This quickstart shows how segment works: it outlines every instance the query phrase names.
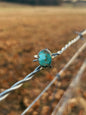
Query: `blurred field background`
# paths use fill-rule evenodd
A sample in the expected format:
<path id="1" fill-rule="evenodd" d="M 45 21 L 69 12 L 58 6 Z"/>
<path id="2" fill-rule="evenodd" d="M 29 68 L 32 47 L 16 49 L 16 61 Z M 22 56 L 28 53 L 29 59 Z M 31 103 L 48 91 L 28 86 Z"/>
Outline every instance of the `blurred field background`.
<path id="1" fill-rule="evenodd" d="M 80 6 L 80 5 L 77 7 L 74 5 L 65 4 L 60 6 L 34 6 L 12 3 L 0 2 L 0 92 L 1 92 L 10 87 L 16 82 L 24 78 L 28 73 L 32 72 L 35 68 L 35 67 L 39 65 L 38 62 L 33 62 L 34 56 L 36 54 L 42 49 L 47 48 L 51 50 L 53 52 L 55 52 L 61 49 L 68 41 L 73 39 L 76 35 L 74 32 L 76 31 L 80 31 L 84 29 L 86 29 L 86 10 L 85 6 Z M 41 71 L 41 72 L 37 73 L 33 79 L 26 83 L 19 89 L 18 89 L 10 94 L 6 99 L 1 102 L 0 103 L 0 115 L 20 115 L 24 110 L 40 93 L 49 83 L 54 77 L 59 70 L 67 63 L 74 54 L 81 46 L 85 41 L 83 40 L 79 40 L 79 41 L 66 50 L 62 55 L 55 58 L 52 63 L 52 68 L 48 68 Z M 53 85 L 41 98 L 28 112 L 27 115 L 48 115 L 49 111 L 50 104 L 52 99 L 53 92 L 55 88 L 55 86 L 58 82 L 58 87 L 57 92 L 55 96 L 55 99 L 52 105 L 51 112 L 52 112 L 56 105 L 59 101 L 67 88 L 69 85 L 72 79 L 76 74 L 83 61 L 86 57 L 86 48 L 71 66 L 64 73 L 62 77 L 61 81 L 56 81 Z M 71 109 L 70 110 L 66 115 L 86 115 L 86 70 L 84 74 L 83 73 L 83 78 L 80 85 L 79 92 L 78 90 L 79 94 L 75 94 L 79 96 L 84 100 L 84 106 L 82 106 L 78 102 L 76 105 L 76 101 L 72 105 Z"/>

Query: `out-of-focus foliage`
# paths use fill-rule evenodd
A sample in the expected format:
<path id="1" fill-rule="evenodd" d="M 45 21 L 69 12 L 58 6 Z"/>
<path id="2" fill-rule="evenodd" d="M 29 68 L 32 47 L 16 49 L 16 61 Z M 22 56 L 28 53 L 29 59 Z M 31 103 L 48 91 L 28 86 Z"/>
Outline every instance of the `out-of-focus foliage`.
<path id="1" fill-rule="evenodd" d="M 0 0 L 1 1 L 14 2 L 26 4 L 37 5 L 60 5 L 61 4 L 63 0 Z"/>

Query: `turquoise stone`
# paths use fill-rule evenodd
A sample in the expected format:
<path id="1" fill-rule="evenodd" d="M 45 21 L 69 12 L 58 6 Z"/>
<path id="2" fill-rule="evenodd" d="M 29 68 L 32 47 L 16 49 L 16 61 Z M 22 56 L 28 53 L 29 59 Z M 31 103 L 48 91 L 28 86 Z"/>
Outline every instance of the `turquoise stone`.
<path id="1" fill-rule="evenodd" d="M 51 64 L 52 59 L 51 54 L 51 52 L 47 49 L 43 49 L 45 50 L 41 50 L 38 55 L 38 60 L 40 65 L 44 67 L 50 66 Z"/>

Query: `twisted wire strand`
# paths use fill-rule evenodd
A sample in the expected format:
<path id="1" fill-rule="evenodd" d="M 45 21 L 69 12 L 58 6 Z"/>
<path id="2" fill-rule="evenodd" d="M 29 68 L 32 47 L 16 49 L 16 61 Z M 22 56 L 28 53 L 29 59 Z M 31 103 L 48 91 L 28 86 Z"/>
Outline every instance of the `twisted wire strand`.
<path id="1" fill-rule="evenodd" d="M 17 89 L 23 85 L 23 83 L 24 83 L 33 78 L 34 74 L 38 72 L 42 69 L 44 69 L 39 65 L 34 71 L 27 75 L 24 79 L 19 81 L 12 86 L 8 89 L 4 91 L 1 93 L 0 94 L 0 101 L 1 101 L 6 98 L 9 94 L 11 92 Z M 56 53 L 52 53 L 52 58 L 57 56 L 58 55 L 59 55 L 64 52 L 67 48 L 77 41 L 82 38 L 83 35 L 86 34 L 86 30 L 83 31 L 79 33 L 78 34 L 78 35 L 75 39 L 71 41 L 66 45 L 64 46 L 66 47 L 64 47 L 59 51 Z"/>
<path id="2" fill-rule="evenodd" d="M 27 75 L 24 79 L 17 82 L 8 89 L 1 93 L 0 94 L 0 101 L 7 97 L 9 94 L 11 92 L 17 89 L 23 85 L 23 83 L 27 82 L 28 81 L 33 78 L 34 74 L 35 74 L 41 70 L 42 68 L 43 67 L 40 66 L 36 67 L 34 71 Z"/>
<path id="3" fill-rule="evenodd" d="M 56 57 L 56 56 L 61 54 L 69 47 L 80 39 L 82 39 L 84 34 L 86 34 L 86 30 L 83 30 L 83 31 L 79 33 L 80 32 L 77 32 L 75 33 L 79 35 L 74 39 L 68 42 L 68 44 L 67 44 L 59 51 L 55 53 L 52 53 L 52 56 L 53 58 Z"/>
<path id="4" fill-rule="evenodd" d="M 21 115 L 25 115 L 28 110 L 37 102 L 40 98 L 51 86 L 57 79 L 59 79 L 62 74 L 73 62 L 78 56 L 86 47 L 86 41 L 82 46 L 74 55 L 64 67 L 64 68 L 61 69 L 59 73 L 57 73 L 57 75 L 55 77 L 47 86 L 38 96 L 31 104 L 27 107 Z"/>
<path id="5" fill-rule="evenodd" d="M 52 113 L 52 115 L 62 115 L 64 111 L 66 106 L 67 106 L 68 102 L 68 101 L 73 95 L 73 93 L 78 84 L 79 83 L 83 73 L 85 71 L 86 67 L 86 59 L 81 66 L 77 74 L 73 79 L 71 83 L 66 91 L 62 97 L 60 101 L 57 105 Z"/>

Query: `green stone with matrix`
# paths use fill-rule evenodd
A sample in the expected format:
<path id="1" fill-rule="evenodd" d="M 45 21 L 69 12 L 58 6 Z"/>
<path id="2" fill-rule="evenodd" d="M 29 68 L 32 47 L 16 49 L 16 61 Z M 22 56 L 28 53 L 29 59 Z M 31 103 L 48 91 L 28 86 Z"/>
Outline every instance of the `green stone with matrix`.
<path id="1" fill-rule="evenodd" d="M 43 49 L 45 50 L 41 50 L 38 55 L 38 60 L 40 65 L 44 67 L 52 66 L 51 65 L 52 59 L 51 52 L 47 49 Z"/>

